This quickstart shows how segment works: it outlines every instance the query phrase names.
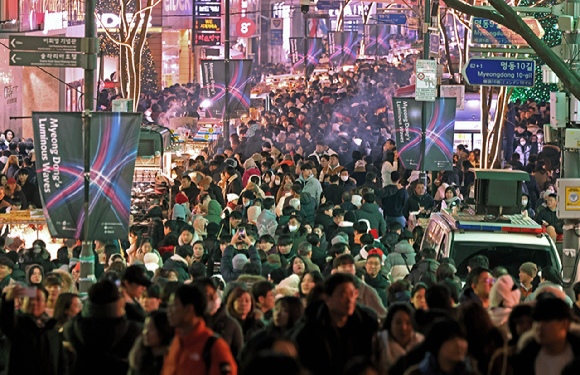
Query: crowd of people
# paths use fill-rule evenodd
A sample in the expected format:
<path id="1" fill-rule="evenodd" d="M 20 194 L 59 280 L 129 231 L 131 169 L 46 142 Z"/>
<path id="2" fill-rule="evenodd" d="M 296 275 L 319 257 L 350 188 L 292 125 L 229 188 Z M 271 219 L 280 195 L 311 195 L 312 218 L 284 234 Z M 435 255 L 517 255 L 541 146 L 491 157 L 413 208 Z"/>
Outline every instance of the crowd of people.
<path id="1" fill-rule="evenodd" d="M 228 140 L 222 138 L 173 172 L 175 179 L 157 177 L 155 191 L 160 204 L 149 207 L 146 223 L 134 223 L 126 240 L 94 243 L 96 281 L 84 301 L 78 294 L 81 244 L 68 239 L 52 260 L 43 241 L 35 241 L 29 250 L 0 240 L 0 286 L 4 291 L 0 307 L 0 369 L 6 374 L 212 374 L 357 374 L 577 374 L 580 370 L 580 285 L 575 285 L 573 300 L 563 292 L 560 271 L 528 262 L 520 265 L 518 275 L 509 275 L 504 267 L 491 268 L 484 255 L 470 258 L 468 279 L 459 280 L 453 259 L 441 257 L 435 249 L 422 246 L 423 227 L 410 227 L 408 222 L 447 208 L 464 210 L 481 154 L 458 146 L 453 170 L 430 174 L 429 184 L 401 165 L 388 115 L 393 90 L 410 82 L 414 61 L 408 56 L 402 64 L 356 64 L 354 71 L 337 73 L 326 80 L 315 78 L 310 85 L 275 89 L 270 95 L 272 110 L 262 112 L 259 119 L 246 116 Z M 527 170 L 533 177 L 525 187 L 530 215 L 558 235 L 562 228 L 555 214 L 554 181 L 557 177 L 553 146 L 545 145 L 518 162 L 516 146 L 508 168 Z M 9 191 L 17 178 L 27 203 L 34 206 L 36 197 L 27 197 L 27 184 L 35 184 L 29 148 L 7 131 L 0 147 L 7 144 L 5 201 L 10 208 L 18 204 Z M 198 107 L 199 86 L 185 85 L 146 95 L 140 107 L 152 123 L 176 108 L 193 113 Z M 518 104 L 518 139 L 539 140 L 539 131 L 526 135 L 539 113 L 531 113 L 535 103 Z M 279 70 L 275 65 L 262 72 Z M 18 165 L 9 161 L 15 155 Z"/>

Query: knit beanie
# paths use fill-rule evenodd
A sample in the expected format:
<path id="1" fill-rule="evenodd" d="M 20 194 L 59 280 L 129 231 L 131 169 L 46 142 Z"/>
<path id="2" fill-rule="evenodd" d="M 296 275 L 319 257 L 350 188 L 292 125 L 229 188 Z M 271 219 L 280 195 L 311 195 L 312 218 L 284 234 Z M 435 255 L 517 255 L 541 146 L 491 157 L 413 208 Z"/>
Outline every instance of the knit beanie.
<path id="1" fill-rule="evenodd" d="M 521 293 L 519 288 L 514 282 L 513 278 L 509 275 L 502 275 L 496 282 L 492 287 L 490 291 L 489 300 L 490 306 L 491 308 L 500 306 L 507 308 L 512 308 L 517 305 L 520 301 Z"/>
<path id="2" fill-rule="evenodd" d="M 232 261 L 233 267 L 234 270 L 241 271 L 244 265 L 248 263 L 248 258 L 243 254 L 236 254 L 238 255 L 234 256 Z"/>
<path id="3" fill-rule="evenodd" d="M 184 193 L 181 192 L 176 195 L 175 200 L 176 204 L 183 204 L 189 202 L 188 198 L 187 197 Z"/>
<path id="4" fill-rule="evenodd" d="M 535 278 L 538 272 L 536 264 L 535 264 L 531 262 L 526 262 L 520 266 L 520 271 L 521 271 L 529 275 L 530 277 Z"/>

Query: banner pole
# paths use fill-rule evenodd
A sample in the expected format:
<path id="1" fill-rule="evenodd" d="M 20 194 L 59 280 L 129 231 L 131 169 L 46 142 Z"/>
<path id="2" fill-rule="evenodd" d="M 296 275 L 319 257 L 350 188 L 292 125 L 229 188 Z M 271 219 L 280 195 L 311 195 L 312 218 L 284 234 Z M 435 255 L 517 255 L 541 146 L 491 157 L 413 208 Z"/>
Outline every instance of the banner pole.
<path id="1" fill-rule="evenodd" d="M 86 297 L 89 289 L 94 282 L 94 257 L 91 242 L 88 240 L 89 236 L 89 220 L 90 178 L 90 122 L 91 112 L 94 107 L 94 80 L 95 76 L 94 67 L 90 60 L 96 60 L 95 50 L 87 55 L 88 64 L 85 68 L 84 75 L 84 92 L 85 98 L 84 103 L 83 124 L 84 169 L 84 216 L 83 239 L 80 257 L 80 268 L 79 291 L 81 296 Z M 96 21 L 94 13 L 96 6 L 96 0 L 86 0 L 85 7 L 85 38 L 89 38 L 89 45 L 94 45 L 93 41 L 96 36 Z"/>
<path id="2" fill-rule="evenodd" d="M 229 108 L 229 85 L 230 81 L 229 72 L 230 46 L 230 0 L 224 0 L 225 10 L 225 27 L 224 31 L 225 35 L 224 48 L 225 76 L 225 104 L 223 118 L 223 126 L 222 133 L 224 138 L 224 142 L 229 140 L 230 121 Z"/>

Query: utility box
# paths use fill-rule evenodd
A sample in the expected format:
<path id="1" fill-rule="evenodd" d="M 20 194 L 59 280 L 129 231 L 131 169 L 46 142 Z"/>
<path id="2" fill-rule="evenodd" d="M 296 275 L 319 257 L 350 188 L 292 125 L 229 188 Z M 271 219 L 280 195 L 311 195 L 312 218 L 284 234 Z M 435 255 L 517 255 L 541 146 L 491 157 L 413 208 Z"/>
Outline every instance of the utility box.
<path id="1" fill-rule="evenodd" d="M 580 219 L 580 178 L 571 179 L 561 178 L 556 182 L 558 194 L 557 217 L 560 219 Z"/>
<path id="2" fill-rule="evenodd" d="M 565 135 L 565 143 L 564 147 L 568 149 L 580 149 L 580 129 L 568 128 L 565 129 L 566 132 Z"/>
<path id="3" fill-rule="evenodd" d="M 567 123 L 569 110 L 568 105 L 568 100 L 565 93 L 561 92 L 550 92 L 550 125 L 555 129 L 561 128 L 565 128 Z"/>

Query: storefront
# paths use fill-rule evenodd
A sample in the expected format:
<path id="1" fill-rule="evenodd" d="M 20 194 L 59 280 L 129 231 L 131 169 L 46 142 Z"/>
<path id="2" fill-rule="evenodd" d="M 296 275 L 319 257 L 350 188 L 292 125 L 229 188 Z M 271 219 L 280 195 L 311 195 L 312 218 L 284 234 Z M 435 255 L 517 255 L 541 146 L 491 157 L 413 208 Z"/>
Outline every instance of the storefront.
<path id="1" fill-rule="evenodd" d="M 163 0 L 162 5 L 162 34 L 160 40 L 156 40 L 151 44 L 156 43 L 156 52 L 160 54 L 161 69 L 158 69 L 159 76 L 162 87 L 168 87 L 177 83 L 184 84 L 192 81 L 193 77 L 193 71 L 191 41 L 192 34 L 191 33 L 193 18 L 193 0 Z"/>

